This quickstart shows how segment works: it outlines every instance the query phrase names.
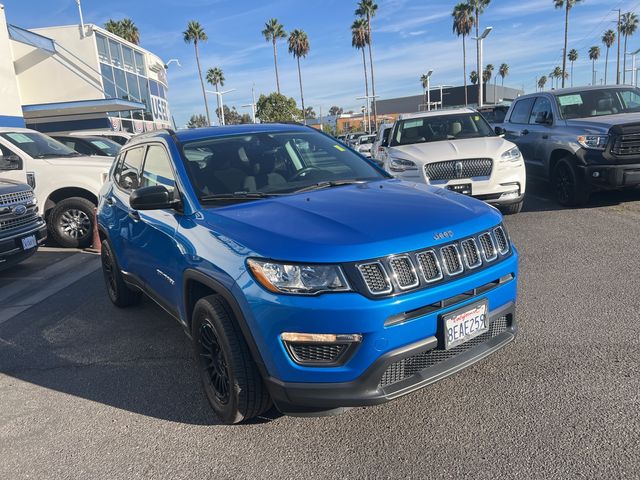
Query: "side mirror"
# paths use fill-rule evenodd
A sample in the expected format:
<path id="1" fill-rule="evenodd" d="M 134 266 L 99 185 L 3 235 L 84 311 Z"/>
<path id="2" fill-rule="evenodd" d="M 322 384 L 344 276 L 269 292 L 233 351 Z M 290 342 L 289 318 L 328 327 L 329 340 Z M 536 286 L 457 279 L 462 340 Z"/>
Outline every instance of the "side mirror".
<path id="1" fill-rule="evenodd" d="M 494 130 L 496 135 L 501 136 L 505 135 L 506 134 L 506 130 L 502 127 L 498 126 L 496 126 Z"/>
<path id="2" fill-rule="evenodd" d="M 0 156 L 0 170 L 8 171 L 9 170 L 23 170 L 23 163 L 22 158 L 14 154 L 8 155 Z"/>
<path id="3" fill-rule="evenodd" d="M 172 209 L 179 205 L 180 201 L 173 200 L 172 195 L 165 186 L 159 185 L 142 187 L 135 190 L 131 193 L 129 201 L 131 207 L 135 210 L 151 210 Z"/>

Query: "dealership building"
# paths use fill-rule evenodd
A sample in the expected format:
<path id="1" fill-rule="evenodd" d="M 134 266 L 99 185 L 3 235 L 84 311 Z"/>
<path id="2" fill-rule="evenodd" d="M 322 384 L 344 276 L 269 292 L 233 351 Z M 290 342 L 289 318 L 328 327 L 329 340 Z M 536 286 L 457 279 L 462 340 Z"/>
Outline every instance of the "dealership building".
<path id="1" fill-rule="evenodd" d="M 88 24 L 26 29 L 7 22 L 4 7 L 0 6 L 0 126 L 24 126 L 44 132 L 60 132 L 91 129 L 105 129 L 138 133 L 171 126 L 171 117 L 167 98 L 168 90 L 166 66 L 158 56 L 95 25 Z"/>

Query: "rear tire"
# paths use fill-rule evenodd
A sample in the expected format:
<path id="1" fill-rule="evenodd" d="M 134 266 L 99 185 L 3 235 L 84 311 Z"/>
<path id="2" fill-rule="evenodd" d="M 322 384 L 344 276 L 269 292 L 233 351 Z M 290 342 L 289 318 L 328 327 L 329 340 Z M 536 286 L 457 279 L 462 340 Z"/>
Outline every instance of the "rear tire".
<path id="1" fill-rule="evenodd" d="M 508 205 L 500 206 L 499 208 L 501 212 L 505 215 L 510 215 L 520 213 L 523 207 L 524 201 L 525 200 L 521 200 L 520 202 Z"/>
<path id="2" fill-rule="evenodd" d="M 124 308 L 138 303 L 141 299 L 142 294 L 139 290 L 135 290 L 128 286 L 125 281 L 120 270 L 115 256 L 108 241 L 104 240 L 101 245 L 101 257 L 103 274 L 108 295 L 113 304 L 120 308 Z"/>
<path id="3" fill-rule="evenodd" d="M 586 204 L 588 202 L 590 194 L 588 187 L 580 177 L 571 161 L 567 158 L 562 158 L 554 167 L 552 177 L 552 182 L 556 199 L 559 204 L 566 206 L 578 206 Z"/>
<path id="4" fill-rule="evenodd" d="M 201 299 L 196 303 L 193 314 L 192 329 L 193 346 L 206 395 L 212 408 L 220 419 L 226 424 L 236 424 L 260 415 L 270 408 L 271 400 L 255 363 L 242 334 L 228 305 L 219 295 L 211 295 Z"/>
<path id="5" fill-rule="evenodd" d="M 48 216 L 48 229 L 51 236 L 59 246 L 66 248 L 85 248 L 91 246 L 93 237 L 94 220 L 94 211 L 95 205 L 90 201 L 84 198 L 78 197 L 71 197 L 57 203 Z"/>

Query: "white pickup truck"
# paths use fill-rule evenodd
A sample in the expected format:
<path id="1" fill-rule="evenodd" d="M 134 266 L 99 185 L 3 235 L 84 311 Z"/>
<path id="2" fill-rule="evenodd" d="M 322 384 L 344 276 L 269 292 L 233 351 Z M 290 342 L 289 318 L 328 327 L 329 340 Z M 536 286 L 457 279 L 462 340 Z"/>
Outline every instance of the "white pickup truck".
<path id="1" fill-rule="evenodd" d="M 72 150 L 59 142 L 37 131 L 21 128 L 0 127 L 0 155 L 7 161 L 15 162 L 21 167 L 3 173 L 4 177 L 29 183 L 34 190 L 40 210 L 47 223 L 49 234 L 61 247 L 86 247 L 91 245 L 94 220 L 93 210 L 97 203 L 98 194 L 112 164 L 113 157 L 84 156 Z"/>

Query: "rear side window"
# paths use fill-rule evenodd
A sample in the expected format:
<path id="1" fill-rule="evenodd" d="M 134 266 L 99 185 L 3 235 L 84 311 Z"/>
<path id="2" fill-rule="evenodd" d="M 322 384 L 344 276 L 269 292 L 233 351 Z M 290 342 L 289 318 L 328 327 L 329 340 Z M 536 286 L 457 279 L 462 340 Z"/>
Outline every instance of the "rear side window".
<path id="1" fill-rule="evenodd" d="M 127 151 L 123 155 L 123 159 L 118 166 L 114 176 L 117 183 L 123 190 L 130 191 L 140 187 L 140 175 L 145 147 L 138 147 Z"/>
<path id="2" fill-rule="evenodd" d="M 549 122 L 552 118 L 552 109 L 550 101 L 545 97 L 539 97 L 536 101 L 534 105 L 530 116 L 529 123 L 534 124 L 543 124 Z"/>
<path id="3" fill-rule="evenodd" d="M 517 101 L 514 106 L 510 117 L 509 122 L 512 123 L 528 124 L 531 110 L 534 102 L 535 101 L 535 97 L 531 98 L 528 98 Z"/>
<path id="4" fill-rule="evenodd" d="M 382 135 L 381 145 L 383 146 L 387 146 L 388 144 L 389 137 L 392 130 L 392 128 L 388 128 L 383 130 Z"/>
<path id="5" fill-rule="evenodd" d="M 175 188 L 175 177 L 172 170 L 169 156 L 164 148 L 159 145 L 150 145 L 147 151 L 142 177 L 141 187 L 161 185 L 166 187 L 169 192 L 173 192 Z"/>

